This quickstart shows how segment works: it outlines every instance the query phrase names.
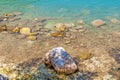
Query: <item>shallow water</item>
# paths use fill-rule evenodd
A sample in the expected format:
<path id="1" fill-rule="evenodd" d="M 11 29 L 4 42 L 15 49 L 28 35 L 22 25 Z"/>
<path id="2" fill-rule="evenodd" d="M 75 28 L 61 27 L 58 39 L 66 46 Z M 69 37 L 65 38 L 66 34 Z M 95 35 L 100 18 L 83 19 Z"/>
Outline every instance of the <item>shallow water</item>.
<path id="1" fill-rule="evenodd" d="M 89 21 L 100 18 L 101 19 L 107 20 L 109 18 L 116 18 L 120 19 L 120 9 L 119 11 L 120 4 L 120 0 L 89 0 L 0 0 L 0 15 L 2 15 L 6 13 L 14 12 L 19 11 L 24 13 L 24 14 L 23 18 L 34 19 L 32 18 L 41 17 L 49 17 L 56 18 L 62 21 L 73 21 L 79 19 L 83 19 L 87 21 Z"/>

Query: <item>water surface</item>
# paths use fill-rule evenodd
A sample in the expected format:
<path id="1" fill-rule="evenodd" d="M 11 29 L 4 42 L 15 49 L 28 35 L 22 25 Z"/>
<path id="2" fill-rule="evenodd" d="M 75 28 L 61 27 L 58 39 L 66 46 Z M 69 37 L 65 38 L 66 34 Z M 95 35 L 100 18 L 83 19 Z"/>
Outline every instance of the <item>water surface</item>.
<path id="1" fill-rule="evenodd" d="M 38 17 L 49 17 L 56 18 L 62 21 L 73 21 L 79 19 L 83 19 L 87 21 L 89 21 L 100 18 L 105 20 L 109 18 L 115 18 L 120 19 L 120 4 L 120 0 L 1 0 L 0 3 L 0 15 L 2 15 L 6 13 L 14 12 L 19 11 L 24 13 L 24 16 L 22 17 L 32 19 Z"/>

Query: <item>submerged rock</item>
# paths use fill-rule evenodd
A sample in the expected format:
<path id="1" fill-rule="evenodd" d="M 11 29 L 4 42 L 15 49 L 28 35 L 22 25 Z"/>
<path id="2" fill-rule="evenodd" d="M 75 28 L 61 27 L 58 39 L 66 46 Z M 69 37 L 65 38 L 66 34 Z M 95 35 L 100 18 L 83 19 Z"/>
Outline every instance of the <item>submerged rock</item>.
<path id="1" fill-rule="evenodd" d="M 61 73 L 68 74 L 73 73 L 77 70 L 77 66 L 70 55 L 65 51 L 66 50 L 61 47 L 56 47 L 58 48 L 54 48 L 47 53 L 44 60 L 45 63 L 48 64 L 52 65 L 55 70 L 59 73 Z"/>
<path id="2" fill-rule="evenodd" d="M 54 37 L 61 37 L 65 36 L 65 32 L 57 31 L 53 31 L 55 32 L 51 32 L 50 35 Z"/>
<path id="3" fill-rule="evenodd" d="M 120 20 L 116 19 L 112 19 L 111 22 L 115 24 L 120 24 Z"/>
<path id="4" fill-rule="evenodd" d="M 84 21 L 83 20 L 79 20 L 78 19 L 77 24 L 82 25 L 84 24 Z"/>
<path id="5" fill-rule="evenodd" d="M 27 39 L 32 40 L 32 41 L 37 39 L 37 37 L 35 36 L 28 36 Z"/>
<path id="6" fill-rule="evenodd" d="M 75 24 L 73 23 L 66 23 L 65 25 L 70 28 L 75 27 Z"/>
<path id="7" fill-rule="evenodd" d="M 26 35 L 30 34 L 31 30 L 29 27 L 25 27 L 20 29 L 20 33 Z"/>
<path id="8" fill-rule="evenodd" d="M 8 80 L 8 78 L 0 74 L 0 80 Z"/>
<path id="9" fill-rule="evenodd" d="M 97 27 L 98 27 L 102 26 L 106 24 L 103 20 L 98 19 L 96 20 L 95 20 L 91 22 L 92 26 Z"/>

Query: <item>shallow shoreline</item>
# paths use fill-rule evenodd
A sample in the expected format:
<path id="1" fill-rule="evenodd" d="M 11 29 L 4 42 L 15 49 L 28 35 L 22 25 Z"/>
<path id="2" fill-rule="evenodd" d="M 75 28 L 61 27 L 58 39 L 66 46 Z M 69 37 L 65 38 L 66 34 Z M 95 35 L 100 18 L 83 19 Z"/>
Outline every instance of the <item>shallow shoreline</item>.
<path id="1" fill-rule="evenodd" d="M 31 69 L 29 71 L 24 74 L 34 71 L 39 67 L 40 67 L 41 62 L 44 57 L 45 53 L 49 51 L 51 49 L 55 47 L 61 46 L 64 47 L 69 54 L 78 61 L 79 69 L 78 73 L 79 72 L 82 74 L 87 74 L 85 73 L 90 72 L 91 74 L 90 76 L 86 75 L 88 79 L 101 80 L 105 77 L 106 78 L 107 76 L 114 79 L 120 78 L 119 72 L 120 72 L 119 70 L 115 71 L 111 69 L 119 69 L 120 64 L 119 60 L 120 56 L 120 36 L 119 23 L 118 23 L 114 21 L 115 23 L 110 22 L 105 25 L 98 27 L 94 27 L 90 24 L 91 25 L 84 23 L 83 25 L 82 21 L 80 24 L 76 23 L 69 23 L 68 22 L 67 27 L 69 30 L 62 28 L 62 29 L 65 34 L 59 33 L 57 32 L 60 30 L 56 30 L 56 27 L 52 26 L 52 28 L 53 29 L 44 27 L 47 25 L 47 20 L 49 23 L 50 18 L 46 19 L 36 19 L 32 21 L 28 20 L 20 20 L 21 13 L 17 14 L 13 13 L 15 14 L 9 14 L 5 16 L 3 15 L 0 22 L 0 27 L 7 27 L 7 30 L 1 30 L 0 35 L 0 56 L 1 54 L 0 61 L 0 69 L 10 67 L 19 67 L 23 69 L 23 70 L 27 69 Z M 33 40 L 30 39 L 32 38 L 28 38 L 27 39 L 28 35 L 23 36 L 19 31 L 17 32 L 13 32 L 14 28 L 16 28 L 17 27 L 23 28 L 27 27 L 31 29 L 31 33 L 38 32 L 38 34 L 33 36 L 37 37 Z M 90 53 L 94 56 L 90 57 L 89 54 L 86 56 L 87 53 Z M 92 73 L 97 73 L 98 76 L 92 75 Z M 60 24 L 60 25 L 62 24 L 61 23 L 57 23 Z M 49 25 L 47 26 L 51 26 L 52 25 Z M 65 24 L 66 23 L 62 23 L 63 24 Z M 10 73 L 8 74 L 13 74 L 11 73 Z M 82 56 L 79 55 L 84 55 Z M 115 72 L 116 74 L 113 73 Z"/>

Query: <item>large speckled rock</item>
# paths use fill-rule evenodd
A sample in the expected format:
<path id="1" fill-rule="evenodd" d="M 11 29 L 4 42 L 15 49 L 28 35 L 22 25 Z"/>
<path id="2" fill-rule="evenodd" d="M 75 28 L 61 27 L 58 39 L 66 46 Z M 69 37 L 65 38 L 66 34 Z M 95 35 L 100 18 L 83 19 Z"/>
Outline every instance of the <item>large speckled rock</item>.
<path id="1" fill-rule="evenodd" d="M 58 48 L 54 48 L 47 53 L 45 57 L 44 62 L 47 64 L 51 64 L 55 70 L 59 73 L 61 73 L 68 74 L 73 73 L 77 70 L 77 66 L 70 55 L 66 52 L 64 48 L 60 47 L 56 47 Z"/>
<path id="2" fill-rule="evenodd" d="M 8 78 L 0 74 L 0 80 L 8 80 Z"/>

